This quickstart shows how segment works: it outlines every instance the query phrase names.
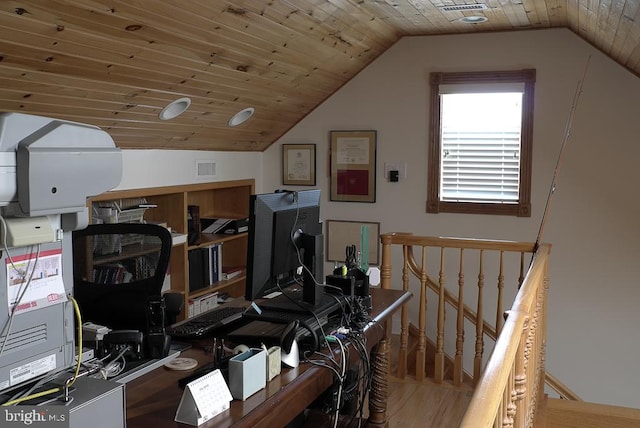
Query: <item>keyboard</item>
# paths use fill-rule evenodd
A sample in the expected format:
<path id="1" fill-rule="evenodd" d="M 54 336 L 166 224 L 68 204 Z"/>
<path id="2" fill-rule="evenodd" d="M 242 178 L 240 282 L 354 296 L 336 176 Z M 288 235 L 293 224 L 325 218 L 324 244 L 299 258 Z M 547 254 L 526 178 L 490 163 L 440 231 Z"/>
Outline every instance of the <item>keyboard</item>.
<path id="1" fill-rule="evenodd" d="M 242 321 L 243 313 L 246 309 L 242 307 L 237 307 L 221 306 L 171 326 L 166 329 L 166 333 L 174 338 L 192 339 L 196 339 L 212 335 L 223 328 Z"/>

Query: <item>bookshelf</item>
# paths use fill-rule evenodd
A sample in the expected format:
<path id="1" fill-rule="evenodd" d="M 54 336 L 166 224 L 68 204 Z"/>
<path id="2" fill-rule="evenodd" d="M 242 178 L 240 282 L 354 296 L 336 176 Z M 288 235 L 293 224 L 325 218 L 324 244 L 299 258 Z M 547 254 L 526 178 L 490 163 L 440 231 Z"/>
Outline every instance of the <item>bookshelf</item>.
<path id="1" fill-rule="evenodd" d="M 222 254 L 222 268 L 242 266 L 246 265 L 248 238 L 246 232 L 231 235 L 227 234 L 201 234 L 191 243 L 185 237 L 188 232 L 188 205 L 198 205 L 200 218 L 246 218 L 249 214 L 249 196 L 255 192 L 255 179 L 245 179 L 219 182 L 114 191 L 108 192 L 89 199 L 87 204 L 92 222 L 95 214 L 94 207 L 103 206 L 111 202 L 143 197 L 147 204 L 154 206 L 144 210 L 142 221 L 165 224 L 171 229 L 175 236 L 172 249 L 168 274 L 170 291 L 182 294 L 184 298 L 184 307 L 179 319 L 184 319 L 187 315 L 189 300 L 215 292 L 227 293 L 232 297 L 238 297 L 244 294 L 246 279 L 246 270 L 229 280 L 220 280 L 191 292 L 189 285 L 189 252 L 201 248 L 206 248 L 216 244 L 221 244 Z"/>

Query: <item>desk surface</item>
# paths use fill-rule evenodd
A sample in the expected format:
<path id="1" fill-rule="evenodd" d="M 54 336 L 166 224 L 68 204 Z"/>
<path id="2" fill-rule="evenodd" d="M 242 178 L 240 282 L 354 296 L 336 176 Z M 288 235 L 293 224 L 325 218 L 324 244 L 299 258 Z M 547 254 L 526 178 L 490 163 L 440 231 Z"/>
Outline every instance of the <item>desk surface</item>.
<path id="1" fill-rule="evenodd" d="M 201 426 L 206 427 L 234 426 L 239 427 L 267 427 L 282 426 L 299 414 L 334 382 L 332 371 L 303 362 L 295 369 L 283 369 L 280 375 L 268 382 L 265 388 L 259 391 L 244 401 L 233 400 L 229 409 Z M 127 416 L 127 427 L 132 428 L 155 428 L 189 426 L 174 422 L 175 413 L 184 391 L 178 386 L 178 380 L 192 372 L 188 371 L 173 371 L 161 367 L 135 380 L 126 385 Z M 371 323 L 365 331 L 369 348 L 373 348 L 387 334 L 383 323 L 411 297 L 411 293 L 400 290 L 371 289 L 373 305 L 371 316 L 375 322 Z M 203 350 L 192 348 L 182 353 L 181 356 L 195 358 L 200 363 L 210 362 L 211 356 L 205 354 Z"/>

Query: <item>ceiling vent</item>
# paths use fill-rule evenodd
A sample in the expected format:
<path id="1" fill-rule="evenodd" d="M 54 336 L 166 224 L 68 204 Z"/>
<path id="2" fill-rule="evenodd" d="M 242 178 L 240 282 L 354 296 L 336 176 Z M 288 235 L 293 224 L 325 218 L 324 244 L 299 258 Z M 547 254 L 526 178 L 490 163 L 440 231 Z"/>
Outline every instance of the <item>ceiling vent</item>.
<path id="1" fill-rule="evenodd" d="M 454 11 L 483 11 L 488 9 L 487 4 L 470 4 L 466 5 L 459 5 L 443 6 L 438 9 L 445 12 Z"/>

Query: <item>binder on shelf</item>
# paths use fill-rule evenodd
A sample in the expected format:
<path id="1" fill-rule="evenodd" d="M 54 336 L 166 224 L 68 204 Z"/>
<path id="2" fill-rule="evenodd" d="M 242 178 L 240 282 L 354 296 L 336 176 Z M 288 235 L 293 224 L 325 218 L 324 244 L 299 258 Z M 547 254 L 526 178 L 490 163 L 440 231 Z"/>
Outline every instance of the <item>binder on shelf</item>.
<path id="1" fill-rule="evenodd" d="M 189 291 L 192 292 L 209 286 L 218 282 L 222 279 L 222 243 L 216 243 L 206 247 L 191 249 L 188 254 L 189 270 Z"/>
<path id="2" fill-rule="evenodd" d="M 193 299 L 189 299 L 188 303 L 187 318 L 190 318 L 196 315 L 195 310 L 195 300 Z"/>
<path id="3" fill-rule="evenodd" d="M 218 306 L 218 292 L 215 292 L 207 294 L 189 300 L 188 317 L 189 318 L 196 316 L 215 308 Z"/>
<path id="4" fill-rule="evenodd" d="M 199 237 L 202 228 L 200 214 L 200 210 L 198 205 L 188 205 L 187 220 L 188 218 L 188 243 L 191 245 L 195 244 Z"/>
<path id="5" fill-rule="evenodd" d="M 213 219 L 201 218 L 202 229 L 202 233 L 217 234 L 235 234 L 248 231 L 248 218 L 228 219 L 230 218 Z"/>
<path id="6" fill-rule="evenodd" d="M 217 243 L 208 247 L 208 251 L 209 267 L 208 277 L 211 285 L 218 282 L 222 279 L 222 272 L 221 268 L 222 264 L 222 243 Z"/>
<path id="7" fill-rule="evenodd" d="M 200 297 L 198 298 L 200 306 L 200 314 L 204 313 L 217 307 L 218 305 L 218 292 L 214 292 Z"/>
<path id="8" fill-rule="evenodd" d="M 199 248 L 188 251 L 188 255 L 189 292 L 196 291 L 209 285 L 209 262 L 208 249 L 204 248 Z"/>
<path id="9" fill-rule="evenodd" d="M 227 267 L 223 267 L 222 274 L 222 279 L 225 280 L 229 280 L 241 275 L 243 270 L 245 269 L 245 266 L 229 266 Z"/>

